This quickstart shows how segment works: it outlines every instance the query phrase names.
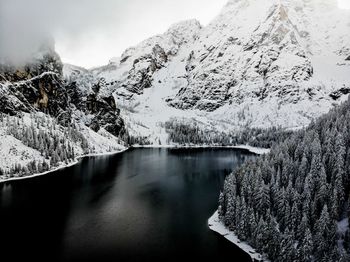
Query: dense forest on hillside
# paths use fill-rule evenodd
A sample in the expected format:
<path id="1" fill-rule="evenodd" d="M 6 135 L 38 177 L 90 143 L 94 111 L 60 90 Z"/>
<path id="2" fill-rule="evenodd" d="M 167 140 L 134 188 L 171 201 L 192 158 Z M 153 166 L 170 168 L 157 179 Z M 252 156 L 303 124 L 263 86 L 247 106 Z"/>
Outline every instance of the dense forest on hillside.
<path id="1" fill-rule="evenodd" d="M 0 114 L 0 128 L 5 131 L 5 135 L 10 135 L 23 143 L 23 145 L 41 152 L 42 160 L 35 159 L 24 165 L 21 163 L 14 163 L 12 168 L 9 170 L 0 170 L 0 175 L 7 175 L 11 177 L 12 175 L 23 176 L 35 173 L 41 173 L 47 171 L 51 168 L 58 166 L 62 163 L 67 164 L 75 160 L 77 145 L 82 149 L 84 153 L 88 153 L 88 143 L 84 136 L 79 132 L 76 126 L 72 124 L 65 128 L 59 125 L 56 120 L 43 114 L 31 114 L 29 119 L 24 116 L 16 117 L 3 114 Z"/>
<path id="2" fill-rule="evenodd" d="M 220 218 L 230 230 L 234 231 L 242 241 L 247 241 L 260 252 L 266 254 L 271 260 L 284 262 L 293 261 L 350 261 L 349 203 L 350 175 L 350 99 L 311 124 L 308 128 L 296 132 L 284 141 L 274 146 L 270 154 L 263 156 L 256 161 L 244 164 L 239 170 L 227 177 L 224 188 L 219 201 L 219 214 Z"/>
<path id="3" fill-rule="evenodd" d="M 168 143 L 177 143 L 181 145 L 211 145 L 230 146 L 246 144 L 257 147 L 270 148 L 274 143 L 283 141 L 292 134 L 292 131 L 287 131 L 284 129 L 276 127 L 264 129 L 258 128 L 244 128 L 243 131 L 237 132 L 226 132 L 213 129 L 204 128 L 195 121 L 191 121 L 191 122 L 180 119 L 171 119 L 165 123 L 164 127 L 169 135 L 169 139 Z"/>

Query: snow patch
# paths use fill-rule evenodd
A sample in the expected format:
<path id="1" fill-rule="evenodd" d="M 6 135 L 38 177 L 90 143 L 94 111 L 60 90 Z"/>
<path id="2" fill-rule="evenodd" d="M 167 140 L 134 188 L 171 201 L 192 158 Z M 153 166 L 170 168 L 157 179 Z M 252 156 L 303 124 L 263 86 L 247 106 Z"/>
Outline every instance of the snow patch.
<path id="1" fill-rule="evenodd" d="M 5 182 L 21 180 L 37 177 L 49 174 L 57 171 L 63 169 L 73 166 L 80 162 L 83 158 L 88 157 L 106 156 L 110 155 L 119 154 L 124 152 L 128 150 L 128 148 L 126 148 L 124 149 L 119 151 L 103 153 L 89 154 L 84 155 L 77 157 L 75 161 L 71 163 L 67 164 L 63 164 L 63 162 L 60 166 L 53 169 L 52 170 L 41 173 L 31 175 L 22 177 L 14 177 L 6 179 L 1 179 L 0 177 L 0 183 L 5 183 Z"/>
<path id="2" fill-rule="evenodd" d="M 253 261 L 260 261 L 269 262 L 269 260 L 267 259 L 248 244 L 245 242 L 240 241 L 236 235 L 232 231 L 228 230 L 225 226 L 220 220 L 218 216 L 218 211 L 216 211 L 208 220 L 208 225 L 211 230 L 218 233 L 237 246 L 245 252 L 251 257 Z"/>

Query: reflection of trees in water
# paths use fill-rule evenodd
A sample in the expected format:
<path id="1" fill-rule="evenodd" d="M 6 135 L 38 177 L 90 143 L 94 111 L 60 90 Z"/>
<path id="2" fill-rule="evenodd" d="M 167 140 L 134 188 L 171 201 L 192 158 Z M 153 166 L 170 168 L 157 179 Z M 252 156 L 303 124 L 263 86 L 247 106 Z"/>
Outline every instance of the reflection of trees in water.
<path id="1" fill-rule="evenodd" d="M 191 243 L 192 253 L 197 255 L 204 250 L 213 255 L 218 256 L 216 248 L 217 239 L 206 231 L 206 220 L 216 206 L 219 193 L 225 178 L 238 164 L 250 156 L 236 150 L 218 150 L 205 149 L 180 151 L 164 149 L 134 149 L 121 154 L 110 156 L 84 158 L 79 164 L 42 177 L 0 185 L 0 223 L 8 228 L 0 233 L 3 238 L 10 237 L 10 241 L 4 247 L 9 253 L 19 249 L 32 250 L 32 253 L 39 248 L 50 253 L 50 258 L 61 256 L 75 256 L 81 259 L 81 251 L 89 247 L 87 253 L 94 255 L 105 251 L 104 247 L 112 241 L 118 251 L 129 252 L 129 248 L 133 247 L 135 238 L 141 241 L 143 247 L 127 255 L 134 257 L 145 251 L 151 259 L 160 242 L 165 246 L 164 256 L 173 251 L 176 242 L 176 253 L 181 252 Z M 11 196 L 10 209 L 5 207 L 5 195 Z M 232 254 L 232 245 L 223 250 Z M 17 238 L 24 233 L 25 235 L 19 243 Z M 200 236 L 201 241 L 194 241 L 195 236 Z M 110 256 L 116 256 L 115 262 L 120 258 L 117 253 Z M 30 241 L 34 235 L 39 241 Z M 34 254 L 29 254 L 27 258 L 33 258 Z M 150 236 L 156 240 L 149 241 Z M 96 246 L 96 238 L 100 242 Z M 183 241 L 185 235 L 187 243 Z"/>
<path id="2" fill-rule="evenodd" d="M 3 206 L 5 207 L 11 205 L 12 199 L 13 189 L 12 191 L 12 186 L 11 184 L 3 183 L 4 184 L 0 184 L 0 206 L 3 207 Z"/>

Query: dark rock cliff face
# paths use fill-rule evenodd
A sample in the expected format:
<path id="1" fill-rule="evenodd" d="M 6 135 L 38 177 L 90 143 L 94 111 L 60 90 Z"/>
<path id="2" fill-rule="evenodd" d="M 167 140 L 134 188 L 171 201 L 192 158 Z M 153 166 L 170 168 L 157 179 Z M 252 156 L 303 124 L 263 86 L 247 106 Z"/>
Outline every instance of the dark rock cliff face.
<path id="1" fill-rule="evenodd" d="M 34 78 L 27 81 L 19 82 L 9 85 L 8 90 L 15 96 L 30 109 L 39 110 L 45 113 L 57 118 L 61 123 L 69 122 L 71 113 L 69 106 L 69 98 L 64 86 L 64 83 L 59 75 L 55 73 L 47 73 Z"/>
<path id="2" fill-rule="evenodd" d="M 22 66 L 17 66 L 9 64 L 0 64 L 1 85 L 0 100 L 3 102 L 0 107 L 0 111 L 13 115 L 21 111 L 28 112 L 41 111 L 57 118 L 60 123 L 65 123 L 70 121 L 69 97 L 65 89 L 64 82 L 62 78 L 62 64 L 58 55 L 54 51 L 50 51 L 43 54 L 38 58 Z"/>
<path id="3" fill-rule="evenodd" d="M 15 65 L 10 62 L 6 63 L 0 63 L 0 75 L 3 77 L 0 77 L 0 82 L 1 82 L 6 80 L 10 82 L 16 82 L 20 81 L 29 80 L 35 77 L 40 75 L 45 72 L 50 72 L 58 74 L 60 76 L 62 76 L 62 71 L 63 65 L 59 56 L 55 51 L 50 48 L 43 51 L 44 53 L 38 55 L 38 57 L 29 62 L 28 62 L 23 65 Z"/>
<path id="4" fill-rule="evenodd" d="M 84 95 L 81 89 L 79 89 L 76 82 L 71 82 L 73 83 L 68 84 L 66 88 L 72 104 L 79 110 L 83 112 L 88 115 L 92 115 L 92 119 L 87 124 L 90 128 L 96 132 L 103 128 L 112 134 L 116 136 L 122 136 L 126 133 L 124 122 L 120 115 L 120 110 L 116 106 L 115 101 L 113 96 L 105 97 L 101 96 L 99 92 L 99 88 L 97 83 L 92 89 L 88 95 Z"/>
<path id="5" fill-rule="evenodd" d="M 163 34 L 154 36 L 141 42 L 137 46 L 131 47 L 124 51 L 120 58 L 112 59 L 108 65 L 90 70 L 89 74 L 93 75 L 96 80 L 105 81 L 105 85 L 101 87 L 103 93 L 114 94 L 124 100 L 129 100 L 143 94 L 145 89 L 152 87 L 156 74 L 167 66 L 171 60 L 177 56 L 181 48 L 192 43 L 198 38 L 198 34 L 202 27 L 198 21 L 194 20 L 188 20 L 173 25 Z"/>
<path id="6" fill-rule="evenodd" d="M 168 56 L 165 51 L 160 45 L 156 44 L 152 49 L 151 53 L 138 58 L 134 60 L 132 68 L 129 72 L 128 78 L 127 78 L 126 82 L 120 85 L 130 92 L 138 94 L 142 94 L 144 89 L 151 87 L 153 79 L 153 74 L 158 70 L 162 68 L 166 64 L 168 60 Z"/>
<path id="7" fill-rule="evenodd" d="M 288 11 L 285 6 L 276 3 L 271 9 L 262 23 L 251 32 L 249 37 L 245 39 L 231 36 L 226 39 L 225 31 L 228 26 L 217 24 L 221 27 L 220 38 L 227 40 L 215 42 L 207 47 L 192 51 L 187 61 L 186 69 L 188 77 L 188 86 L 180 90 L 174 99 L 169 102 L 170 105 L 180 109 L 189 109 L 194 108 L 207 111 L 213 111 L 227 103 L 239 103 L 240 90 L 244 92 L 251 86 L 255 86 L 254 92 L 247 92 L 246 97 L 250 96 L 261 101 L 274 92 L 287 85 L 296 86 L 300 83 L 310 80 L 313 75 L 313 67 L 305 49 L 297 40 L 302 39 L 288 15 Z M 211 37 L 209 36 L 200 41 L 206 41 Z"/>
<path id="8" fill-rule="evenodd" d="M 99 131 L 101 127 L 104 128 L 113 135 L 117 136 L 125 134 L 125 130 L 124 123 L 120 116 L 120 112 L 116 107 L 113 97 L 100 97 L 98 83 L 89 95 L 83 92 L 76 82 L 67 83 L 64 79 L 62 71 L 63 65 L 59 57 L 55 51 L 47 50 L 42 54 L 31 62 L 21 66 L 17 66 L 9 64 L 0 64 L 0 112 L 12 115 L 16 115 L 19 112 L 31 112 L 40 111 L 56 118 L 61 124 L 66 125 L 71 122 L 75 108 L 89 115 L 93 116 L 91 121 L 87 125 L 95 131 Z"/>

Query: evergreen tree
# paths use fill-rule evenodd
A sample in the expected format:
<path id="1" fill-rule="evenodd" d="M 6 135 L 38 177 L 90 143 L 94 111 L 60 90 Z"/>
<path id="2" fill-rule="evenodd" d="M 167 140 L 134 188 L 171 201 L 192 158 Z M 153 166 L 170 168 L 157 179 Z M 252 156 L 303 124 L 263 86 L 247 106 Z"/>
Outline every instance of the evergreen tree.
<path id="1" fill-rule="evenodd" d="M 343 105 L 335 108 L 326 115 L 315 121 L 307 128 L 296 132 L 284 141 L 274 146 L 269 154 L 256 161 L 245 164 L 226 179 L 222 197 L 227 200 L 224 205 L 229 206 L 231 200 L 237 204 L 233 214 L 229 214 L 235 225 L 235 231 L 240 239 L 248 242 L 260 251 L 266 254 L 273 261 L 347 261 L 350 253 L 350 231 L 343 233 L 338 232 L 338 222 L 348 218 L 350 213 L 350 99 Z M 231 177 L 235 177 L 235 185 L 230 183 Z"/>

